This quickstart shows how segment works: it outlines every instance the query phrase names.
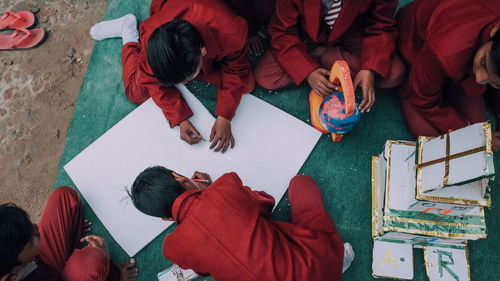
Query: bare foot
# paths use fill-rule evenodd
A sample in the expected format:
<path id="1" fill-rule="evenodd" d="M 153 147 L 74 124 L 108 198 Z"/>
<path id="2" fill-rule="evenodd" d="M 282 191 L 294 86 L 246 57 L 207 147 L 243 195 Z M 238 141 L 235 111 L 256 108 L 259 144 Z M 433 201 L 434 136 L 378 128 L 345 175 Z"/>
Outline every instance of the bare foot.
<path id="1" fill-rule="evenodd" d="M 138 274 L 138 270 L 135 266 L 135 259 L 133 258 L 128 258 L 130 259 L 120 266 L 121 275 L 120 276 L 120 281 L 135 281 Z"/>

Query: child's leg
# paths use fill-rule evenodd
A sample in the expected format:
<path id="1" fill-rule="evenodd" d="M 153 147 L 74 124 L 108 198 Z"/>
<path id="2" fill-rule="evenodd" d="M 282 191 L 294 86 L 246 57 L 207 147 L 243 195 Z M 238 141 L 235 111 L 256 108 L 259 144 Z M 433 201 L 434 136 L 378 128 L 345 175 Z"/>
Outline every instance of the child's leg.
<path id="1" fill-rule="evenodd" d="M 87 246 L 80 250 L 75 250 L 68 260 L 62 274 L 62 280 L 69 281 L 80 281 L 84 280 L 101 281 L 118 281 L 123 280 L 134 281 L 138 274 L 138 270 L 135 266 L 135 259 L 133 258 L 128 259 L 125 263 L 120 266 L 118 266 L 111 262 L 105 252 L 99 248 Z"/>
<path id="2" fill-rule="evenodd" d="M 410 97 L 411 93 L 411 89 L 405 84 L 399 90 L 400 99 L 401 105 L 401 110 L 404 118 L 410 131 L 415 139 L 419 136 L 439 136 L 440 134 L 439 130 L 433 126 L 420 114 L 412 103 Z"/>
<path id="3" fill-rule="evenodd" d="M 154 85 L 150 87 L 161 87 L 155 77 L 151 75 L 147 75 L 143 72 L 141 73 L 140 65 L 142 62 L 141 54 L 142 46 L 136 42 L 129 42 L 122 47 L 122 70 L 125 93 L 128 99 L 135 104 L 141 104 L 150 98 L 149 91 L 144 85 Z"/>
<path id="4" fill-rule="evenodd" d="M 56 267 L 61 273 L 68 258 L 75 249 L 81 246 L 80 240 L 82 233 L 82 212 L 80 200 L 76 191 L 69 187 L 63 186 L 55 190 L 51 195 L 48 201 L 41 220 L 39 224 L 39 229 L 41 238 L 39 254 L 45 262 Z"/>
<path id="5" fill-rule="evenodd" d="M 322 194 L 314 180 L 310 176 L 302 175 L 296 175 L 291 181 L 288 190 L 288 195 L 291 209 L 292 223 L 312 229 L 316 229 L 322 231 L 330 233 L 333 240 L 337 242 L 337 245 L 341 246 L 342 241 L 329 215 L 324 208 L 324 203 Z M 345 243 L 343 249 L 343 273 L 350 266 L 354 258 L 354 252 L 351 245 L 349 243 Z"/>
<path id="6" fill-rule="evenodd" d="M 323 68 L 330 70 L 333 65 L 336 61 L 341 60 L 346 61 L 349 66 L 350 72 L 352 79 L 354 79 L 355 75 L 359 72 L 360 62 L 359 56 L 340 45 L 332 46 L 326 47 L 324 52 L 321 58 L 321 64 Z"/>
<path id="7" fill-rule="evenodd" d="M 391 68 L 388 77 L 384 79 L 375 79 L 375 86 L 379 88 L 394 88 L 401 85 L 404 82 L 406 71 L 405 65 L 403 63 L 398 54 L 394 53 L 391 57 Z"/>
<path id="8" fill-rule="evenodd" d="M 321 64 L 323 68 L 330 70 L 335 61 L 342 60 L 346 61 L 349 66 L 351 75 L 353 80 L 360 69 L 360 60 L 362 32 L 358 31 L 345 38 L 337 44 L 332 46 L 325 46 L 325 50 L 321 57 Z"/>
<path id="9" fill-rule="evenodd" d="M 319 229 L 323 231 L 336 232 L 336 229 L 329 215 L 324 208 L 324 203 L 322 194 L 314 180 L 310 176 L 302 175 L 296 175 L 291 181 L 288 190 L 288 195 L 291 211 L 292 223 L 295 224 L 314 229 Z"/>
<path id="10" fill-rule="evenodd" d="M 88 280 L 101 281 L 105 281 L 108 276 L 110 267 L 110 262 L 108 256 L 101 248 L 87 246 L 82 249 L 78 249 L 70 256 L 62 273 L 63 280 L 70 281 Z"/>
<path id="11" fill-rule="evenodd" d="M 288 86 L 293 84 L 293 80 L 281 67 L 276 60 L 272 54 L 270 50 L 269 50 L 264 53 L 262 58 L 257 66 L 255 70 L 255 81 L 261 86 L 269 90 L 272 90 Z"/>
<path id="12" fill-rule="evenodd" d="M 330 69 L 335 61 L 339 60 L 343 60 L 347 62 L 349 66 L 352 79 L 354 79 L 357 73 L 359 72 L 361 63 L 360 57 L 361 35 L 358 36 L 354 35 L 345 39 L 338 45 L 327 47 L 321 58 L 321 63 L 324 68 Z M 399 86 L 404 82 L 405 74 L 405 66 L 397 54 L 393 54 L 391 57 L 391 69 L 389 75 L 384 79 L 375 79 L 375 86 L 381 88 L 393 88 Z"/>
<path id="13" fill-rule="evenodd" d="M 101 40 L 120 37 L 123 39 L 123 45 L 129 42 L 139 42 L 139 36 L 137 28 L 137 21 L 134 15 L 128 14 L 122 17 L 112 20 L 107 21 L 103 21 L 96 24 L 90 29 L 90 35 L 96 40 Z"/>
<path id="14" fill-rule="evenodd" d="M 124 16 L 113 20 L 100 22 L 93 26 L 90 31 L 91 36 L 96 40 L 102 40 L 110 38 L 116 38 L 121 37 L 123 42 L 122 55 L 122 63 L 123 79 L 127 98 L 132 102 L 136 104 L 140 104 L 147 100 L 150 97 L 148 91 L 140 83 L 149 81 L 139 81 L 137 74 L 139 70 L 141 47 L 139 43 L 139 37 L 137 27 L 137 21 L 134 15 L 128 14 Z M 142 79 L 143 80 L 149 79 L 151 82 L 156 83 L 156 78 L 147 76 Z M 159 5 L 162 4 L 158 1 L 154 1 Z"/>
<path id="15" fill-rule="evenodd" d="M 464 117 L 471 124 L 482 122 L 486 121 L 486 114 L 485 103 L 483 95 L 475 96 L 470 96 L 466 94 L 463 88 L 459 85 L 451 85 L 451 83 L 448 83 L 444 91 L 444 95 L 447 100 L 454 106 L 459 114 Z"/>

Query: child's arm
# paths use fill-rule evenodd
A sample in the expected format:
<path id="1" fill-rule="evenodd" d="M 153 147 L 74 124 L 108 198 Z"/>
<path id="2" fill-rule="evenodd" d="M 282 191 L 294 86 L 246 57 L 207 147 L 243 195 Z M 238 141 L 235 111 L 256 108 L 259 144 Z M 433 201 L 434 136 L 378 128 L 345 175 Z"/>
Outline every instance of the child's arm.
<path id="1" fill-rule="evenodd" d="M 361 64 L 360 69 L 368 69 L 373 71 L 385 79 L 389 75 L 391 64 L 390 56 L 394 53 L 397 35 L 396 22 L 394 18 L 394 14 L 398 4 L 398 0 L 374 0 L 367 13 L 367 17 L 365 32 L 361 44 Z"/>
<path id="2" fill-rule="evenodd" d="M 409 76 L 401 88 L 401 95 L 409 97 L 411 102 L 424 118 L 442 133 L 461 128 L 466 126 L 467 124 L 453 107 L 443 102 L 443 94 L 442 89 L 448 77 L 435 54 L 433 53 L 428 45 L 424 45 L 415 59 L 410 69 Z"/>
<path id="3" fill-rule="evenodd" d="M 268 30 L 271 35 L 271 50 L 274 56 L 280 65 L 292 78 L 294 82 L 298 85 L 315 70 L 319 68 L 319 64 L 314 60 L 308 52 L 306 45 L 299 37 L 300 13 L 294 1 L 288 0 L 277 0 L 276 5 L 276 10 L 269 24 Z"/>
<path id="4" fill-rule="evenodd" d="M 123 81 L 124 79 L 125 92 L 129 100 L 137 104 L 141 104 L 150 97 L 162 110 L 171 127 L 178 125 L 183 121 L 193 115 L 189 107 L 183 98 L 179 90 L 173 86 L 169 87 L 162 87 L 149 69 L 145 53 L 141 51 L 143 47 L 138 43 L 128 43 L 122 49 Z"/>

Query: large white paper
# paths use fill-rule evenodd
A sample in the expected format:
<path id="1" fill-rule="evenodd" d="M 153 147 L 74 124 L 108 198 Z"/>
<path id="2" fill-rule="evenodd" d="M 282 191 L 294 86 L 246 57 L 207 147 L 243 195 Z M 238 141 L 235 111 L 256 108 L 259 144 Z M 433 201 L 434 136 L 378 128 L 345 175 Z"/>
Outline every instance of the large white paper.
<path id="1" fill-rule="evenodd" d="M 171 224 L 143 214 L 136 210 L 125 192 L 125 187 L 130 187 L 138 174 L 147 167 L 155 165 L 162 165 L 189 177 L 196 171 L 208 172 L 214 180 L 227 172 L 236 171 L 241 178 L 244 184 L 256 190 L 264 190 L 275 198 L 277 203 L 285 192 L 292 177 L 297 174 L 321 135 L 317 130 L 275 107 L 251 95 L 244 95 L 232 124 L 232 131 L 236 141 L 235 149 L 228 149 L 225 154 L 216 153 L 209 149 L 209 144 L 206 140 L 192 146 L 180 140 L 178 126 L 171 129 L 162 112 L 151 99 L 141 105 L 68 163 L 64 167 L 78 189 L 115 240 L 132 257 Z M 183 86 L 178 87 L 194 113 L 190 120 L 207 141 L 215 119 L 201 103 Z"/>

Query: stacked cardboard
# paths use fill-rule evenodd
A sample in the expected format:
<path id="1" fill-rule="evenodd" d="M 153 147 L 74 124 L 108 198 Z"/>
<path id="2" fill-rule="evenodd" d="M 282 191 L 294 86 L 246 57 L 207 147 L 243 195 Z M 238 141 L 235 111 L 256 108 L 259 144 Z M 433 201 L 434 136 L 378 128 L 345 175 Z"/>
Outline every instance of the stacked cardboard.
<path id="1" fill-rule="evenodd" d="M 395 141 L 387 141 L 383 153 L 372 158 L 372 233 L 374 238 L 373 261 L 373 276 L 379 277 L 399 278 L 409 280 L 413 279 L 413 248 L 423 248 L 427 273 L 430 280 L 469 280 L 467 241 L 486 238 L 486 223 L 484 213 L 484 206 L 490 207 L 491 202 L 488 190 L 488 183 L 494 174 L 491 146 L 491 125 L 487 122 L 472 125 L 436 138 L 420 137 L 417 142 Z"/>

